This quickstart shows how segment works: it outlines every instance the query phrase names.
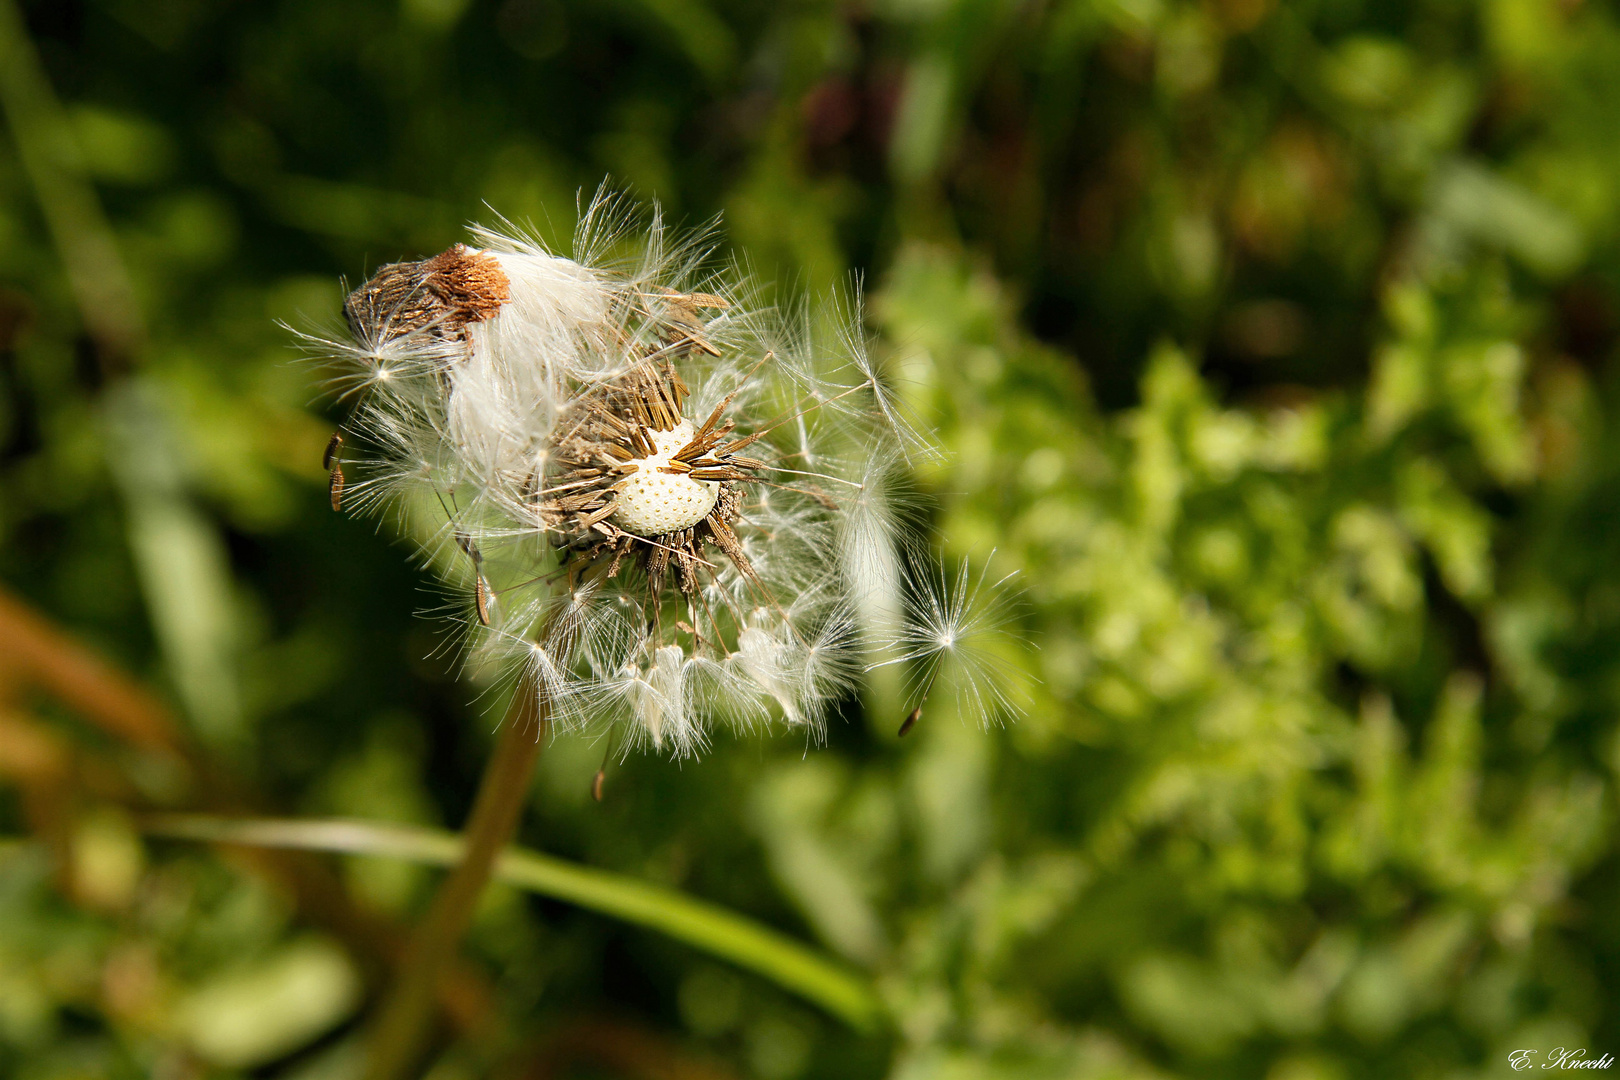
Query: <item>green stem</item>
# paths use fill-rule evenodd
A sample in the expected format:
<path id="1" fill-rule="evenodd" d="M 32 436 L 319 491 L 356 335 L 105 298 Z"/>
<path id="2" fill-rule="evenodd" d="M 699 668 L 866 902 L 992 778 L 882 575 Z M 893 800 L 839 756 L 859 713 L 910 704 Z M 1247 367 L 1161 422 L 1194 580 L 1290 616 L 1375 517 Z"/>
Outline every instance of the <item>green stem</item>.
<path id="1" fill-rule="evenodd" d="M 883 1007 L 866 979 L 788 937 L 726 909 L 653 884 L 510 846 L 495 863 L 494 877 L 508 885 L 567 902 L 658 931 L 767 978 L 865 1032 L 875 1029 Z M 462 839 L 447 831 L 352 820 L 280 819 L 232 819 L 201 815 L 168 815 L 149 819 L 143 827 L 151 835 L 208 842 L 335 852 L 399 859 L 430 865 L 455 865 L 462 856 Z"/>
<path id="2" fill-rule="evenodd" d="M 440 978 L 454 957 L 479 898 L 491 877 L 498 855 L 515 833 L 534 771 L 550 703 L 531 678 L 523 678 L 516 687 L 466 825 L 459 860 L 436 894 L 430 911 L 409 944 L 393 991 L 384 999 L 370 1037 L 364 1080 L 398 1080 L 411 1074 L 433 1034 L 435 992 Z"/>

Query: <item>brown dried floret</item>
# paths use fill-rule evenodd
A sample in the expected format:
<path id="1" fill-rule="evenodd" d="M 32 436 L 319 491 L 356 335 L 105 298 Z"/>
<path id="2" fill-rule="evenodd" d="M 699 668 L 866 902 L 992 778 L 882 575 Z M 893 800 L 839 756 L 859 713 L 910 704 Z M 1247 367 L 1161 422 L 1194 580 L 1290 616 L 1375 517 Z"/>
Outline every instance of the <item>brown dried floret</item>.
<path id="1" fill-rule="evenodd" d="M 381 344 L 421 330 L 448 340 L 465 341 L 465 326 L 493 317 L 510 297 L 510 282 L 497 259 L 458 244 L 430 259 L 387 264 L 346 298 L 343 313 L 357 339 Z"/>

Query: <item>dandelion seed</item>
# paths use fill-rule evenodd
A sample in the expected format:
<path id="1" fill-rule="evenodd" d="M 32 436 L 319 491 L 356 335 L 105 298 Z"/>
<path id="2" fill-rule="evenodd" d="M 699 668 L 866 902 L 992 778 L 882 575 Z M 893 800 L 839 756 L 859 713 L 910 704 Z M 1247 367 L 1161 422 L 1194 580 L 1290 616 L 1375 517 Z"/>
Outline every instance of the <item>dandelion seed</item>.
<path id="1" fill-rule="evenodd" d="M 489 586 L 482 574 L 476 574 L 475 579 L 475 609 L 479 622 L 486 627 L 490 626 L 489 595 Z"/>
<path id="2" fill-rule="evenodd" d="M 960 564 L 954 577 L 945 570 L 928 565 L 922 552 L 908 552 L 911 590 L 906 598 L 907 619 L 887 643 L 894 654 L 872 668 L 903 664 L 908 668 L 908 688 L 917 705 L 900 726 L 899 735 L 905 735 L 921 717 L 923 705 L 942 675 L 953 685 L 959 713 L 983 726 L 1015 714 L 1019 672 L 1001 650 L 1010 638 L 1005 629 L 1010 619 L 1009 581 L 1016 575 L 1010 573 L 987 587 L 988 561 L 975 578 L 966 559 Z"/>

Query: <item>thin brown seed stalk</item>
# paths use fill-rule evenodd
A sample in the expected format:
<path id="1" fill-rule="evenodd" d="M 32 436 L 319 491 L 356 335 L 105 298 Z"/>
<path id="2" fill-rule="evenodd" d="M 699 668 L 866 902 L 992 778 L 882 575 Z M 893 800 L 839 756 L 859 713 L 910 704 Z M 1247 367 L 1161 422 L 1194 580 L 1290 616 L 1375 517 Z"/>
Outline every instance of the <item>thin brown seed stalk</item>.
<path id="1" fill-rule="evenodd" d="M 400 1080 L 412 1074 L 433 1032 L 433 1004 L 438 982 L 452 962 L 477 902 L 492 874 L 495 861 L 516 830 L 540 750 L 541 740 L 550 712 L 550 699 L 530 676 L 525 676 L 516 687 L 495 748 L 486 766 L 464 834 L 465 846 L 461 861 L 442 884 L 427 915 L 408 947 L 394 989 L 381 1005 L 369 1041 L 365 1080 Z"/>

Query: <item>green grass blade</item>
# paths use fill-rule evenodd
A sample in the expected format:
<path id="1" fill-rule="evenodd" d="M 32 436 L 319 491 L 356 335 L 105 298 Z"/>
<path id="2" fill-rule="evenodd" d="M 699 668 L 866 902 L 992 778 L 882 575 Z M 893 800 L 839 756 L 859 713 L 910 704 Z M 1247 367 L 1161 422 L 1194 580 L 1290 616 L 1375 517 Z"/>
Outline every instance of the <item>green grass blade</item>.
<path id="1" fill-rule="evenodd" d="M 877 1027 L 883 1007 L 868 982 L 858 974 L 782 934 L 724 908 L 658 885 L 511 846 L 497 862 L 496 879 L 512 886 L 566 902 L 660 932 L 766 978 L 816 1004 L 860 1030 L 869 1031 Z M 437 866 L 451 866 L 460 858 L 462 839 L 448 831 L 353 820 L 315 819 L 237 819 L 200 815 L 162 815 L 146 819 L 144 830 L 154 836 L 250 846 L 291 848 L 393 858 Z"/>

